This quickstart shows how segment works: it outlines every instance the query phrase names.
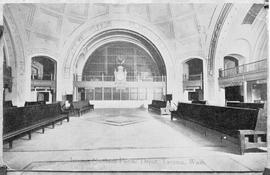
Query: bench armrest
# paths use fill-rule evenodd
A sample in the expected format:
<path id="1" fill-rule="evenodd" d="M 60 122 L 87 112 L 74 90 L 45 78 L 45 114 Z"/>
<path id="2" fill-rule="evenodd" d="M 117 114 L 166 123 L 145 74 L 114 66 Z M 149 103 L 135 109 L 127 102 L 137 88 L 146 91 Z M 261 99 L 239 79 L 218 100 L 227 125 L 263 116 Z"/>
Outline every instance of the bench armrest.
<path id="1" fill-rule="evenodd" d="M 257 134 L 255 135 L 262 134 L 266 134 L 266 131 L 262 131 L 250 130 L 238 130 L 240 135 L 252 135 Z"/>

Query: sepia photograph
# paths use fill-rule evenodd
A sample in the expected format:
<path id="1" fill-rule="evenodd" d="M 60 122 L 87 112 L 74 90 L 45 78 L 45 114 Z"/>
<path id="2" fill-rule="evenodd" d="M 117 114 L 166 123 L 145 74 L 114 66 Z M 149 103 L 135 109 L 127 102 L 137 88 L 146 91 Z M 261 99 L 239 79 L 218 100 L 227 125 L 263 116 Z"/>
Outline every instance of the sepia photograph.
<path id="1" fill-rule="evenodd" d="M 0 175 L 74 175 L 97 174 L 165 174 L 205 175 L 209 174 L 222 175 L 270 175 L 270 137 L 270 133 L 269 100 L 269 0 L 214 1 L 186 0 L 100 0 L 79 1 L 71 0 L 39 1 L 15 0 L 13 1 L 0 1 L 0 28 L 1 64 L 0 85 L 2 89 L 0 111 Z"/>

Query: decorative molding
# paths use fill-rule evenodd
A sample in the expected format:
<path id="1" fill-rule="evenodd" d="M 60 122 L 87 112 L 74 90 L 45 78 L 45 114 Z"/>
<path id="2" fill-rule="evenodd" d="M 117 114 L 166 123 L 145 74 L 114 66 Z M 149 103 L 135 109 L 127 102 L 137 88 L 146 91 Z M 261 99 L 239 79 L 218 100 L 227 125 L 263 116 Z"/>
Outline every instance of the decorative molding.
<path id="1" fill-rule="evenodd" d="M 40 38 L 46 41 L 49 41 L 47 40 L 52 41 L 56 44 L 57 47 L 59 43 L 58 44 L 59 40 L 59 39 L 55 37 L 41 33 L 37 32 L 33 32 L 33 34 L 35 34 L 37 38 Z"/>
<path id="2" fill-rule="evenodd" d="M 43 5 L 47 7 L 47 8 L 56 12 L 64 13 L 66 5 L 67 4 L 62 4 L 56 3 L 58 4 L 45 4 Z"/>
<path id="3" fill-rule="evenodd" d="M 83 24 L 86 22 L 84 21 L 79 19 L 68 17 L 67 20 L 70 24 L 69 25 L 69 29 L 66 28 L 62 31 L 64 35 L 68 36 L 72 34 L 75 30 Z M 69 30 L 70 29 L 72 30 Z"/>
<path id="4" fill-rule="evenodd" d="M 21 33 L 19 30 L 17 25 L 14 19 L 14 17 L 8 5 L 5 5 L 4 8 L 4 16 L 7 20 L 8 23 L 9 21 L 10 33 L 11 31 L 13 38 L 15 44 L 16 42 L 15 49 L 15 58 L 18 65 L 18 71 L 20 75 L 24 75 L 25 73 L 25 57 L 24 53 L 23 42 L 20 35 Z"/>
<path id="5" fill-rule="evenodd" d="M 71 61 L 69 62 L 70 61 L 65 62 L 64 69 L 64 74 L 65 78 L 70 78 L 70 73 L 71 67 L 70 69 L 72 62 L 71 64 L 72 58 L 76 52 L 82 40 L 87 37 L 87 32 L 84 31 L 92 31 L 94 33 L 103 29 L 111 26 L 112 25 L 111 21 L 105 21 L 91 26 L 87 28 L 87 29 L 80 33 L 71 46 L 69 50 L 68 48 L 68 57 L 70 57 L 66 59 Z"/>
<path id="6" fill-rule="evenodd" d="M 65 79 L 71 79 L 73 71 L 75 71 L 74 65 L 76 65 L 76 61 L 83 48 L 90 42 L 94 44 L 100 41 L 100 35 L 105 36 L 108 32 L 112 32 L 116 30 L 133 32 L 138 33 L 139 36 L 143 34 L 143 37 L 147 37 L 147 40 L 151 40 L 151 43 L 155 45 L 159 51 L 166 59 L 164 59 L 167 65 L 173 66 L 171 54 L 167 46 L 164 42 L 165 42 L 166 37 L 160 30 L 156 30 L 154 25 L 145 22 L 139 23 L 134 21 L 129 18 L 123 19 L 119 18 L 112 19 L 96 20 L 97 23 L 91 24 L 89 25 L 85 24 L 85 27 L 76 34 L 70 42 L 66 43 L 66 52 L 64 52 L 62 56 L 65 60 L 63 63 L 63 75 Z M 158 33 L 152 33 L 154 28 Z M 170 70 L 166 70 L 171 74 Z"/>
<path id="7" fill-rule="evenodd" d="M 29 42 L 30 39 L 30 35 L 31 31 L 29 29 L 25 29 L 26 37 Z"/>
<path id="8" fill-rule="evenodd" d="M 29 56 L 31 57 L 35 55 L 39 55 L 50 56 L 48 57 L 55 59 L 53 60 L 58 61 L 57 59 L 59 56 L 59 54 L 52 50 L 47 48 L 30 48 L 32 49 L 28 49 L 26 53 L 28 58 Z"/>
<path id="9" fill-rule="evenodd" d="M 108 4 L 92 4 L 89 9 L 93 11 L 95 13 L 90 13 L 88 12 L 89 19 L 90 18 L 94 18 L 100 16 L 105 15 L 109 13 L 109 8 Z M 101 11 L 100 8 L 103 8 Z"/>
<path id="10" fill-rule="evenodd" d="M 26 23 L 30 26 L 32 26 L 34 17 L 36 11 L 36 7 L 32 5 L 28 5 L 28 6 L 30 9 L 30 11 L 27 22 L 29 23 Z"/>
<path id="11" fill-rule="evenodd" d="M 170 39 L 175 37 L 175 34 L 174 33 L 172 21 L 169 21 L 165 22 L 157 23 L 155 24 L 164 34 L 165 35 Z"/>
<path id="12" fill-rule="evenodd" d="M 52 17 L 55 17 L 57 21 L 57 26 L 55 31 L 57 34 L 61 32 L 61 29 L 63 21 L 63 16 L 53 12 L 46 10 L 48 9 L 40 8 L 40 12 L 41 12 L 46 15 L 48 15 Z"/>
<path id="13" fill-rule="evenodd" d="M 219 36 L 221 32 L 222 28 L 227 16 L 231 9 L 233 5 L 232 3 L 225 3 L 223 7 L 215 25 L 212 36 L 210 43 L 210 45 L 208 55 L 208 74 L 212 76 L 213 76 L 214 68 L 214 61 L 216 53 L 216 49 L 218 44 Z"/>
<path id="14" fill-rule="evenodd" d="M 124 4 L 110 4 L 109 7 L 109 13 L 119 13 L 117 14 L 121 13 L 119 14 L 128 13 L 128 6 Z"/>
<path id="15" fill-rule="evenodd" d="M 155 23 L 159 23 L 167 21 L 170 21 L 171 19 L 170 11 L 169 10 L 168 6 L 166 6 L 159 4 L 153 4 L 149 5 L 150 16 L 151 22 Z"/>
<path id="16" fill-rule="evenodd" d="M 86 19 L 88 18 L 89 4 L 68 4 L 67 7 L 66 12 L 68 13 L 65 13 L 69 16 L 75 17 L 74 16 L 81 19 Z"/>
<path id="17" fill-rule="evenodd" d="M 140 4 L 129 4 L 128 7 L 128 12 L 130 15 L 134 15 L 135 16 L 149 21 L 150 19 L 148 5 Z"/>
<path id="18" fill-rule="evenodd" d="M 3 22 L 5 30 L 2 32 L 4 32 L 3 34 L 4 42 L 4 46 L 6 53 L 5 51 L 8 61 L 9 59 L 9 63 L 12 60 L 14 60 L 14 65 L 12 65 L 13 66 L 16 68 L 17 66 L 16 54 L 15 52 L 14 43 L 12 39 L 10 31 L 7 25 L 7 23 L 4 17 L 4 22 Z M 8 65 L 10 66 L 11 66 L 11 65 Z M 13 71 L 15 71 L 14 69 Z"/>
<path id="19" fill-rule="evenodd" d="M 77 18 L 69 17 L 67 18 L 69 22 L 73 23 L 80 24 L 84 23 L 85 21 Z"/>

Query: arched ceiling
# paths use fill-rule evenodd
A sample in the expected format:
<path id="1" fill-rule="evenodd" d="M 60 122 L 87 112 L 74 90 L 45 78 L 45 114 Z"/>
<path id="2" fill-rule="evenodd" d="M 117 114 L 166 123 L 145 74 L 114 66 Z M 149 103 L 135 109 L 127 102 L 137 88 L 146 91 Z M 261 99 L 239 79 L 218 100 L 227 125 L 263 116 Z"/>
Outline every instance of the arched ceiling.
<path id="1" fill-rule="evenodd" d="M 170 42 L 177 52 L 183 53 L 192 50 L 198 51 L 202 50 L 202 46 L 205 42 L 212 18 L 218 4 L 197 4 L 186 3 L 184 4 L 130 4 L 104 4 L 100 3 L 98 4 L 11 4 L 5 5 L 5 8 L 9 8 L 14 18 L 16 18 L 17 27 L 25 34 L 25 38 L 28 49 L 37 48 L 45 48 L 57 52 L 65 42 L 79 27 L 88 22 L 97 18 L 109 18 L 115 16 L 131 16 L 145 22 L 153 24 L 166 38 Z"/>

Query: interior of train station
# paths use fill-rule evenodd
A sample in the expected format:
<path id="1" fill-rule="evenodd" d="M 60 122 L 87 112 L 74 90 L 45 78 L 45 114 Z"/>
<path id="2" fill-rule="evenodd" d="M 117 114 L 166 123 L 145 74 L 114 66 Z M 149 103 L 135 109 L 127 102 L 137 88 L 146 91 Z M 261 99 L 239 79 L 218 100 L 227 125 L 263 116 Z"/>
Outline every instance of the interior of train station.
<path id="1" fill-rule="evenodd" d="M 3 141 L 0 145 L 0 174 L 17 175 L 70 174 L 131 173 L 144 174 L 149 173 L 170 174 L 270 174 L 270 155 L 267 150 L 268 139 L 267 124 L 269 109 L 267 102 L 269 98 L 269 63 L 268 2 L 249 3 L 170 3 L 139 3 L 135 1 L 131 3 L 12 3 L 2 5 L 3 17 L 1 27 L 1 55 L 3 63 L 0 68 L 4 72 L 0 76 L 0 82 L 3 91 L 0 95 L 1 106 L 0 137 Z"/>

